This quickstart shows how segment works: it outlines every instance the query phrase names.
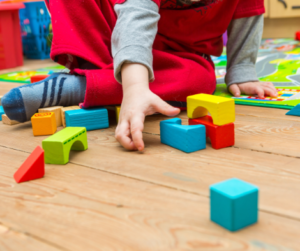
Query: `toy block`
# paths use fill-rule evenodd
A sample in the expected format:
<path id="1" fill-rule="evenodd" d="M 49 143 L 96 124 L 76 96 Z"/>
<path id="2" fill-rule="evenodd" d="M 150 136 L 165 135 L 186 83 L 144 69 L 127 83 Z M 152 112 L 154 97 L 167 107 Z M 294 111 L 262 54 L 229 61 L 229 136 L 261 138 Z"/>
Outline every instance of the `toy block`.
<path id="1" fill-rule="evenodd" d="M 206 137 L 205 126 L 201 125 L 195 125 L 191 126 L 183 125 L 181 119 L 177 118 L 166 120 L 160 122 L 161 143 L 165 144 L 178 149 L 185 152 L 189 153 L 204 149 L 206 148 Z"/>
<path id="2" fill-rule="evenodd" d="M 119 106 L 105 106 L 104 109 L 105 107 L 108 111 L 109 113 L 109 117 L 110 119 L 112 115 L 113 116 L 115 115 L 116 120 L 117 124 L 119 120 L 119 116 L 121 107 Z M 110 112 L 111 110 L 111 114 Z"/>
<path id="3" fill-rule="evenodd" d="M 119 106 L 117 106 L 115 107 L 116 111 L 116 118 L 117 124 L 119 122 L 119 118 L 121 107 Z"/>
<path id="4" fill-rule="evenodd" d="M 9 125 L 13 125 L 20 124 L 20 122 L 14 120 L 10 120 L 7 116 L 6 114 L 3 114 L 1 118 L 2 118 L 3 125 L 4 124 Z"/>
<path id="5" fill-rule="evenodd" d="M 203 117 L 195 119 L 189 119 L 189 125 L 194 125 L 201 124 L 205 126 L 206 128 L 206 137 L 210 138 L 211 144 L 214 149 L 219 149 L 232 146 L 234 145 L 235 141 L 234 123 L 230 123 L 225 125 L 219 126 L 213 124 L 212 117 L 208 115 Z"/>
<path id="6" fill-rule="evenodd" d="M 65 112 L 71 110 L 76 110 L 81 108 L 78 106 L 71 106 L 69 107 L 65 107 L 61 108 L 61 118 L 64 129 L 66 127 Z"/>
<path id="7" fill-rule="evenodd" d="M 45 172 L 44 154 L 44 150 L 39 146 L 35 148 L 35 149 L 30 155 L 16 172 L 14 175 L 14 178 L 17 183 L 28 181 L 41 178 L 44 176 Z"/>
<path id="8" fill-rule="evenodd" d="M 286 115 L 299 116 L 300 116 L 300 104 L 297 105 L 291 109 L 291 110 L 286 113 Z"/>
<path id="9" fill-rule="evenodd" d="M 0 121 L 2 121 L 2 115 L 6 114 L 5 113 L 4 110 L 2 106 L 0 106 Z"/>
<path id="10" fill-rule="evenodd" d="M 236 231 L 248 226 L 257 222 L 258 218 L 258 195 L 259 189 L 255 186 L 251 184 L 235 178 L 233 178 L 210 186 L 210 202 L 211 220 L 214 222 L 231 231 Z"/>
<path id="11" fill-rule="evenodd" d="M 34 76 L 31 76 L 30 81 L 31 83 L 35 83 L 43 80 L 47 78 L 48 77 L 50 76 L 48 75 L 38 75 Z"/>
<path id="12" fill-rule="evenodd" d="M 2 105 L 1 101 L 3 96 L 0 96 L 0 107 Z"/>
<path id="13" fill-rule="evenodd" d="M 38 113 L 42 113 L 53 112 L 55 115 L 56 123 L 57 127 L 63 126 L 62 125 L 62 119 L 61 112 L 61 108 L 63 108 L 63 106 L 54 106 L 56 107 L 40 108 L 38 111 Z"/>
<path id="14" fill-rule="evenodd" d="M 191 96 L 187 97 L 187 114 L 190 119 L 192 119 L 206 116 L 209 112 L 212 117 L 214 124 L 219 126 L 235 122 L 235 105 L 234 100 L 230 98 L 226 98 L 212 95 L 204 94 L 198 94 Z"/>
<path id="15" fill-rule="evenodd" d="M 295 35 L 295 40 L 296 40 L 300 41 L 300 31 L 297 31 Z"/>
<path id="16" fill-rule="evenodd" d="M 55 114 L 54 112 L 48 112 L 46 113 L 38 113 L 34 114 L 31 118 L 33 133 L 34 136 L 38 136 L 51 135 L 55 133 L 57 129 L 56 123 Z"/>
<path id="17" fill-rule="evenodd" d="M 82 127 L 67 127 L 55 134 L 42 141 L 42 146 L 45 152 L 45 163 L 63 165 L 69 163 L 69 155 L 70 151 L 84 151 L 88 149 L 87 134 L 86 128 Z"/>
<path id="18" fill-rule="evenodd" d="M 71 110 L 65 112 L 66 124 L 67 127 L 84 127 L 88 130 L 87 131 L 99 129 L 108 128 L 109 126 L 108 113 L 107 109 L 103 108 L 93 108 L 89 109 L 85 109 Z"/>

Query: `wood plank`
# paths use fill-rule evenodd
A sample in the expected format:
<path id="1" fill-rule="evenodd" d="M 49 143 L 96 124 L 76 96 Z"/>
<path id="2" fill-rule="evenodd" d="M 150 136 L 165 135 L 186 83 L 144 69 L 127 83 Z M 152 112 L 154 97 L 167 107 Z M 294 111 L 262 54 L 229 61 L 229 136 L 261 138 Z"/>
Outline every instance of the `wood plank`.
<path id="1" fill-rule="evenodd" d="M 1 160 L 0 165 L 0 199 L 2 203 L 0 210 L 1 219 L 5 225 L 22 232 L 30 234 L 64 249 L 73 251 L 82 250 L 193 250 L 249 250 L 253 251 L 270 250 L 299 250 L 298 236 L 300 235 L 300 226 L 299 221 L 261 212 L 259 223 L 236 233 L 231 233 L 223 229 L 209 220 L 209 199 L 202 196 L 128 178 L 73 164 L 62 166 L 46 165 L 46 178 L 15 185 L 12 175 L 29 154 L 0 147 Z M 124 162 L 120 161 L 118 165 L 122 166 Z M 98 162 L 99 166 L 106 163 Z"/>
<path id="2" fill-rule="evenodd" d="M 236 140 L 235 147 L 242 148 L 270 153 L 274 153 L 284 155 L 296 157 L 300 157 L 300 152 L 299 148 L 300 142 L 300 117 L 283 115 L 283 111 L 276 109 L 278 111 L 272 111 L 273 109 L 264 110 L 266 109 L 254 108 L 257 110 L 249 113 L 250 108 L 241 108 L 245 111 L 249 110 L 247 113 L 242 113 L 237 112 L 235 126 Z M 160 115 L 156 115 L 148 118 L 150 122 L 145 125 L 145 132 L 151 133 L 159 135 L 160 131 L 159 126 L 160 119 L 169 119 Z M 183 124 L 188 124 L 188 119 L 185 112 L 182 112 L 179 117 L 182 119 Z M 263 117 L 264 112 L 267 116 Z"/>
<path id="3" fill-rule="evenodd" d="M 291 116 L 285 115 L 289 110 L 284 109 L 280 109 L 263 107 L 257 107 L 242 105 L 236 105 L 236 115 L 238 116 L 238 120 L 239 116 L 252 116 L 260 118 L 272 118 L 282 120 L 296 121 L 300 121 L 300 117 L 295 116 Z"/>
<path id="4" fill-rule="evenodd" d="M 24 232 L 19 232 L 5 226 L 0 223 L 0 250 L 14 250 L 31 251 L 35 250 L 52 251 L 59 251 L 64 250 L 59 248 L 58 248 L 49 244 L 38 239 L 36 239 L 29 234 Z"/>
<path id="5" fill-rule="evenodd" d="M 79 154 L 71 153 L 70 160 L 73 163 L 104 171 L 185 191 L 208 197 L 208 187 L 212 184 L 229 178 L 236 177 L 257 185 L 262 189 L 260 209 L 300 220 L 300 204 L 295 200 L 300 190 L 300 159 L 237 148 L 230 148 L 219 150 L 215 150 L 208 146 L 206 150 L 188 154 L 161 144 L 159 135 L 144 134 L 146 149 L 143 154 L 125 151 L 114 138 L 114 127 L 108 129 L 88 132 L 89 149 Z M 10 127 L 0 125 L 0 145 L 6 147 L 23 151 L 30 153 L 36 146 L 40 145 L 45 136 L 37 137 L 32 136 L 31 122 Z M 151 122 L 158 118 L 154 117 L 148 117 Z M 152 124 L 147 122 L 146 125 Z"/>

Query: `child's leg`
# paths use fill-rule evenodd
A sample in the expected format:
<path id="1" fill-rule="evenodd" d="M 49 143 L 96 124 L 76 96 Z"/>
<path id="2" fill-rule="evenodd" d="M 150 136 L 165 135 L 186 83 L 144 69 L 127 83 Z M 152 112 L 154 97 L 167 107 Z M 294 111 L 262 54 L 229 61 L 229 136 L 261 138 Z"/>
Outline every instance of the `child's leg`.
<path id="1" fill-rule="evenodd" d="M 42 81 L 28 85 L 24 85 L 13 89 L 2 97 L 2 105 L 7 116 L 12 120 L 23 122 L 30 120 L 31 116 L 36 113 L 39 108 L 55 106 L 66 106 L 78 104 L 83 102 L 86 88 L 86 81 L 85 77 L 60 73 L 56 73 Z"/>
<path id="2" fill-rule="evenodd" d="M 58 0 L 56 1 L 50 1 L 50 9 L 52 17 L 53 29 L 54 35 L 52 43 L 51 55 L 52 59 L 71 69 L 77 68 L 90 69 L 104 68 L 113 62 L 110 52 L 110 39 L 112 30 L 116 21 L 116 17 L 112 5 L 109 0 L 88 0 L 82 1 Z M 56 75 L 50 75 L 48 79 L 32 85 L 25 85 L 13 89 L 3 97 L 2 102 L 5 112 L 10 119 L 22 122 L 29 120 L 31 117 L 39 108 L 60 105 L 67 106 L 72 105 L 76 105 L 84 101 L 86 86 L 86 80 L 84 76 L 64 74 Z"/>

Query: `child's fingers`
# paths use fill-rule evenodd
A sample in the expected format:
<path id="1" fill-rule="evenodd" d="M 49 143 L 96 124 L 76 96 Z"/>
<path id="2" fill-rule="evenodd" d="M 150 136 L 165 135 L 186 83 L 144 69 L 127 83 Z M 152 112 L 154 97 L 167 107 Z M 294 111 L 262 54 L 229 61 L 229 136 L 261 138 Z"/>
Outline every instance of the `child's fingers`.
<path id="1" fill-rule="evenodd" d="M 277 97 L 278 95 L 278 94 L 277 90 L 272 89 L 274 88 L 268 87 L 264 87 L 265 95 L 273 97 Z"/>
<path id="2" fill-rule="evenodd" d="M 237 84 L 233 84 L 229 86 L 229 90 L 233 96 L 238 97 L 239 97 L 241 93 L 239 88 Z"/>
<path id="3" fill-rule="evenodd" d="M 136 150 L 136 148 L 134 144 L 132 138 L 131 140 L 130 127 L 128 121 L 122 121 L 118 126 L 116 130 L 116 132 L 115 137 L 118 141 L 125 149 L 130 150 Z"/>
<path id="4" fill-rule="evenodd" d="M 277 90 L 272 83 L 268 82 L 264 83 L 262 83 L 263 87 L 267 90 L 268 90 L 268 95 L 273 96 L 271 97 L 276 97 L 278 96 L 278 92 Z"/>
<path id="5" fill-rule="evenodd" d="M 135 146 L 139 151 L 143 151 L 144 149 L 143 135 L 142 132 L 144 128 L 144 117 L 134 116 L 131 121 L 130 123 L 130 127 L 131 135 L 133 142 Z"/>
<path id="6" fill-rule="evenodd" d="M 259 86 L 255 86 L 254 89 L 255 94 L 257 94 L 258 98 L 262 98 L 261 99 L 265 97 L 265 92 L 263 87 Z"/>
<path id="7" fill-rule="evenodd" d="M 168 104 L 164 101 L 161 99 L 159 97 L 153 105 L 155 110 L 158 112 L 167 116 L 175 116 L 179 114 L 180 113 L 180 109 L 178 108 L 176 108 Z"/>

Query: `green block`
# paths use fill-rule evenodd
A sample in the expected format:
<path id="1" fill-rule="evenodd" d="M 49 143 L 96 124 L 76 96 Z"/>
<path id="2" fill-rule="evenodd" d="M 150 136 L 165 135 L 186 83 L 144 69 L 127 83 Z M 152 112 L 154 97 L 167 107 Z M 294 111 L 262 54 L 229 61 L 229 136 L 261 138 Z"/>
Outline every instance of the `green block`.
<path id="1" fill-rule="evenodd" d="M 63 165 L 69 163 L 69 155 L 70 151 L 83 151 L 88 149 L 87 136 L 87 132 L 85 127 L 68 127 L 42 141 L 42 146 L 44 150 L 45 154 L 45 163 L 50 164 L 54 164 Z"/>

